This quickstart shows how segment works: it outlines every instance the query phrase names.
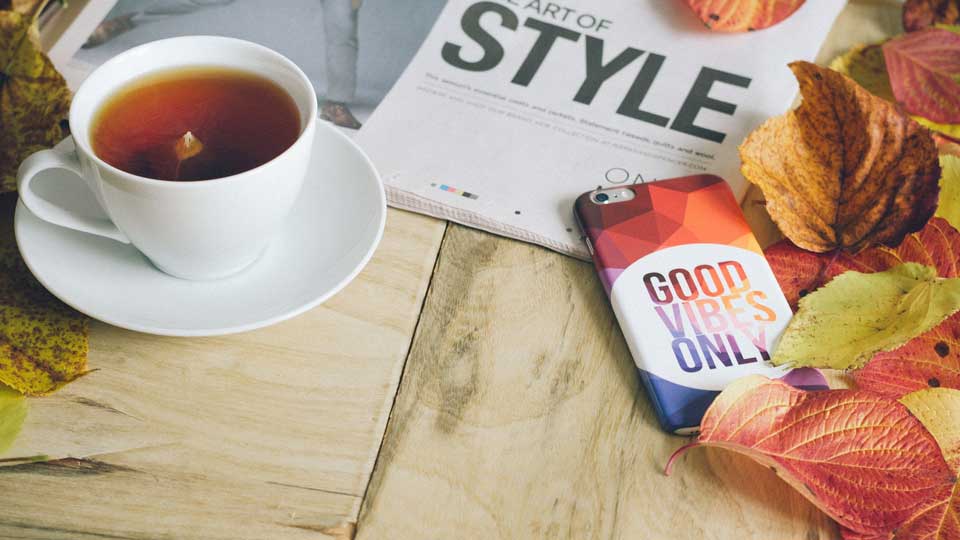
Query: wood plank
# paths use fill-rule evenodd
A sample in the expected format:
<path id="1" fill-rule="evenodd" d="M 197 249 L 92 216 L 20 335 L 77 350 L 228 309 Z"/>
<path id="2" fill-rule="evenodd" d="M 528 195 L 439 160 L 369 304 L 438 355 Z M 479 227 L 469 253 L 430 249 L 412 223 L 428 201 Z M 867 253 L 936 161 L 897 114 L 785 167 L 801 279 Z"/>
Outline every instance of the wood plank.
<path id="1" fill-rule="evenodd" d="M 359 540 L 390 538 L 556 538 L 795 539 L 838 538 L 836 527 L 829 519 L 767 469 L 743 457 L 722 450 L 698 449 L 681 458 L 671 479 L 661 474 L 669 455 L 686 441 L 660 431 L 601 286 L 591 266 L 541 249 L 456 226 L 449 227 L 381 451 L 361 512 L 357 536 Z M 899 4 L 893 0 L 852 1 L 837 23 L 820 57 L 830 59 L 858 41 L 874 41 L 899 29 Z M 746 201 L 751 222 L 767 243 L 778 235 L 761 207 Z"/>
<path id="2" fill-rule="evenodd" d="M 447 234 L 381 452 L 360 516 L 358 540 L 393 538 L 752 538 L 805 539 L 834 537 L 831 522 L 764 468 L 722 451 L 696 450 L 680 460 L 674 478 L 663 477 L 662 470 L 670 454 L 686 440 L 661 433 L 637 378 L 637 372 L 591 265 L 538 248 L 452 225 Z"/>
<path id="3" fill-rule="evenodd" d="M 0 468 L 0 490 L 16 495 L 16 504 L 0 505 L 0 538 L 150 538 L 207 539 L 318 538 L 318 531 L 342 521 L 355 521 L 379 445 L 446 223 L 391 209 L 383 242 L 369 265 L 351 285 L 323 305 L 295 319 L 273 327 L 234 336 L 196 339 L 168 338 L 133 333 L 96 322 L 92 324 L 90 366 L 97 370 L 50 397 L 34 399 L 22 434 L 4 457 L 40 454 L 81 459 Z"/>

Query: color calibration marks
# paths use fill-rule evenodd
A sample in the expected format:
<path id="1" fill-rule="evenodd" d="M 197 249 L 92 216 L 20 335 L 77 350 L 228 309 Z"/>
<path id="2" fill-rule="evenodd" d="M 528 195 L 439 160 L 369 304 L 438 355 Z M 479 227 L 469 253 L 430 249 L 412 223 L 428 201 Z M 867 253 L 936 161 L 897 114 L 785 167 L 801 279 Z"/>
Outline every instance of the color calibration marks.
<path id="1" fill-rule="evenodd" d="M 474 200 L 478 199 L 480 197 L 478 195 L 450 186 L 443 184 L 432 183 L 431 186 L 452 194 L 457 195 Z"/>

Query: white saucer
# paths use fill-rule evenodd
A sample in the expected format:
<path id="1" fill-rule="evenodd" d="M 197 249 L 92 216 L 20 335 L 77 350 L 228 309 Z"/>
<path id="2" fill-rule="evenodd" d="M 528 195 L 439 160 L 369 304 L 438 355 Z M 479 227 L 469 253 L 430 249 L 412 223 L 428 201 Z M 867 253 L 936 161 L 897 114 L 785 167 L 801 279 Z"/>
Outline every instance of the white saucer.
<path id="1" fill-rule="evenodd" d="M 368 262 L 382 235 L 387 211 L 382 181 L 366 155 L 346 136 L 325 122 L 319 122 L 312 162 L 299 199 L 282 230 L 257 262 L 236 276 L 217 281 L 195 282 L 174 278 L 156 269 L 140 252 L 130 245 L 56 226 L 40 220 L 19 201 L 14 221 L 18 246 L 29 269 L 46 288 L 64 302 L 93 318 L 127 329 L 154 334 L 178 336 L 207 336 L 241 332 L 270 325 L 297 315 L 323 302 L 347 285 Z M 34 192 L 59 205 L 104 217 L 95 200 L 79 178 L 66 171 L 49 170 L 34 182 Z M 72 151 L 72 139 L 68 139 L 56 147 L 60 151 Z"/>

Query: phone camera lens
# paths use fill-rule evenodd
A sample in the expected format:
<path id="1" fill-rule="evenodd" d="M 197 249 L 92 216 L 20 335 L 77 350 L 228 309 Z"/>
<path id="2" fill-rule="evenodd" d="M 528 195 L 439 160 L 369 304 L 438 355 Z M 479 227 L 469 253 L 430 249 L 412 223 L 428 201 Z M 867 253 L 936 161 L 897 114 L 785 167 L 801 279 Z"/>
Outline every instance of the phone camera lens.
<path id="1" fill-rule="evenodd" d="M 610 196 L 604 193 L 599 193 L 595 195 L 595 200 L 600 203 L 604 203 L 608 201 Z"/>

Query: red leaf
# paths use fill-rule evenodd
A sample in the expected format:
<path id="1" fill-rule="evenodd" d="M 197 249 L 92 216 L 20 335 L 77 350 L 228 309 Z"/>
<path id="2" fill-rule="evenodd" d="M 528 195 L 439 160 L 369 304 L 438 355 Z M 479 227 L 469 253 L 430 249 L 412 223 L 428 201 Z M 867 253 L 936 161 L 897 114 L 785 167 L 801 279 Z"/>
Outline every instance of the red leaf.
<path id="1" fill-rule="evenodd" d="M 946 496 L 935 501 L 923 510 L 916 516 L 897 530 L 894 538 L 898 540 L 955 540 L 960 539 L 960 522 L 958 518 L 960 514 L 960 486 L 954 486 L 953 490 Z"/>
<path id="2" fill-rule="evenodd" d="M 805 0 L 687 0 L 688 4 L 697 14 L 703 23 L 712 30 L 724 32 L 740 32 L 758 30 L 772 26 L 786 19 L 804 4 Z"/>
<path id="3" fill-rule="evenodd" d="M 844 252 L 819 254 L 800 249 L 785 239 L 767 248 L 765 254 L 790 304 L 794 307 L 802 296 L 819 288 L 841 273 L 850 270 L 866 273 L 883 271 L 905 262 L 915 262 L 936 267 L 939 277 L 960 277 L 960 233 L 942 218 L 935 217 L 922 229 L 905 237 L 904 241 L 896 248 L 878 247 L 867 249 L 855 255 Z"/>
<path id="4" fill-rule="evenodd" d="M 892 535 L 889 533 L 880 534 L 870 533 L 864 534 L 842 527 L 840 527 L 841 536 L 843 540 L 890 540 Z"/>
<path id="5" fill-rule="evenodd" d="M 956 24 L 960 18 L 960 0 L 907 0 L 903 9 L 903 24 L 906 32 L 914 32 L 938 24 Z"/>
<path id="6" fill-rule="evenodd" d="M 932 387 L 939 387 L 960 389 L 960 313 L 956 313 L 936 327 L 896 349 L 878 354 L 863 368 L 854 372 L 853 376 L 859 388 L 894 398 L 898 398 L 914 391 Z"/>
<path id="7" fill-rule="evenodd" d="M 768 466 L 796 489 L 843 526 L 866 538 L 890 533 L 906 522 L 915 521 L 937 501 L 949 501 L 955 479 L 935 439 L 902 403 L 870 392 L 846 390 L 803 392 L 780 382 L 756 376 L 739 380 L 721 393 L 704 416 L 697 445 L 717 446 L 743 453 Z"/>
<path id="8" fill-rule="evenodd" d="M 911 113 L 939 123 L 950 124 L 960 123 L 960 84 L 956 79 L 960 74 L 960 35 L 940 28 L 929 28 L 924 30 L 904 35 L 887 41 L 882 47 L 893 92 L 896 98 Z"/>

